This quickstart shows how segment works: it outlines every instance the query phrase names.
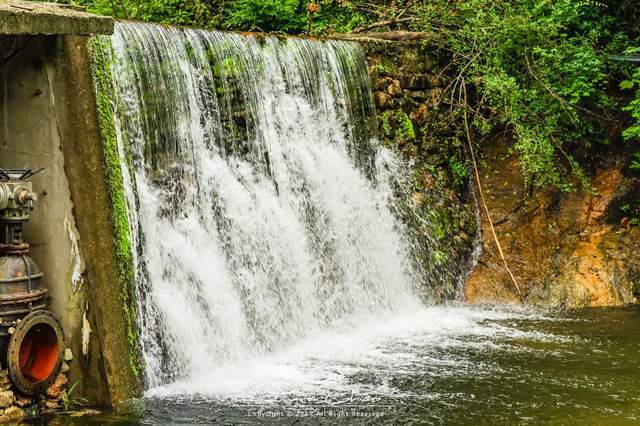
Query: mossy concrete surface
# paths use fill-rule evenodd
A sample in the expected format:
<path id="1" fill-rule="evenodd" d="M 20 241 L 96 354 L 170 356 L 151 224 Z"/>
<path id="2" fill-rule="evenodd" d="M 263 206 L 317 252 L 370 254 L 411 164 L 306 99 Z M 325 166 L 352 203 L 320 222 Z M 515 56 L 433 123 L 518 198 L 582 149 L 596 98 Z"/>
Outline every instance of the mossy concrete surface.
<path id="1" fill-rule="evenodd" d="M 26 226 L 26 238 L 32 245 L 32 255 L 45 274 L 47 286 L 52 296 L 51 309 L 62 319 L 68 346 L 73 349 L 74 358 L 69 375 L 70 386 L 78 382 L 73 394 L 102 405 L 113 405 L 139 395 L 141 389 L 138 375 L 131 368 L 139 365 L 135 339 L 130 338 L 133 326 L 131 306 L 135 306 L 135 300 L 123 301 L 122 295 L 130 292 L 131 263 L 123 267 L 118 217 L 111 195 L 102 133 L 98 121 L 98 108 L 95 97 L 89 37 L 72 35 L 28 36 L 4 36 L 0 40 L 16 47 L 15 54 L 0 62 L 0 146 L 0 167 L 15 167 L 46 168 L 32 180 L 40 195 L 31 220 Z"/>
<path id="2" fill-rule="evenodd" d="M 97 38 L 93 38 L 93 73 L 98 123 L 100 127 L 102 139 L 102 149 L 105 175 L 110 201 L 110 216 L 114 229 L 115 252 L 119 271 L 119 281 L 117 285 L 122 311 L 121 322 L 125 329 L 128 341 L 130 371 L 135 378 L 140 378 L 143 371 L 142 358 L 138 337 L 136 287 L 131 235 L 126 200 L 122 166 L 116 138 L 115 119 L 110 99 L 111 91 L 111 82 L 110 65 L 107 59 L 108 49 L 111 49 L 110 42 Z"/>
<path id="3" fill-rule="evenodd" d="M 42 35 L 65 34 L 75 35 L 108 34 L 113 33 L 114 22 L 112 18 L 87 13 L 78 8 L 72 6 L 53 3 L 30 2 L 19 0 L 0 0 L 0 34 L 15 35 L 19 34 Z"/>
<path id="4" fill-rule="evenodd" d="M 115 405 L 139 395 L 141 388 L 139 376 L 131 365 L 139 365 L 137 341 L 131 338 L 133 324 L 131 318 L 135 300 L 123 300 L 123 294 L 130 296 L 131 275 L 131 254 L 122 259 L 121 226 L 117 209 L 114 205 L 111 184 L 112 178 L 103 139 L 102 118 L 99 113 L 101 104 L 95 97 L 90 39 L 86 37 L 65 36 L 60 38 L 58 49 L 60 66 L 66 78 L 60 80 L 60 91 L 67 94 L 66 110 L 63 115 L 66 119 L 65 126 L 67 133 L 62 147 L 65 157 L 65 169 L 69 180 L 72 198 L 75 206 L 77 225 L 82 239 L 89 283 L 87 287 L 94 327 L 99 340 L 109 397 L 108 403 Z"/>

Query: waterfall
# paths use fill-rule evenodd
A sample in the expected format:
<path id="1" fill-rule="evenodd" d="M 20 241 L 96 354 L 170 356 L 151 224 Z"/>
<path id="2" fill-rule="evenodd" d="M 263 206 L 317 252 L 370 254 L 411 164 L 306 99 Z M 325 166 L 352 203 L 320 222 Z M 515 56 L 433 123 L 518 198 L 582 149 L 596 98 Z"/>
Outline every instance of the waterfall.
<path id="1" fill-rule="evenodd" d="M 116 23 L 114 36 L 108 38 L 112 97 L 133 242 L 139 308 L 138 317 L 148 388 L 208 374 L 211 369 L 276 352 L 314 334 L 419 307 L 424 302 L 427 278 L 415 260 L 415 248 L 398 217 L 398 186 L 404 172 L 402 162 L 375 140 L 375 112 L 365 58 L 360 46 L 355 43 L 234 34 L 134 23 Z"/>

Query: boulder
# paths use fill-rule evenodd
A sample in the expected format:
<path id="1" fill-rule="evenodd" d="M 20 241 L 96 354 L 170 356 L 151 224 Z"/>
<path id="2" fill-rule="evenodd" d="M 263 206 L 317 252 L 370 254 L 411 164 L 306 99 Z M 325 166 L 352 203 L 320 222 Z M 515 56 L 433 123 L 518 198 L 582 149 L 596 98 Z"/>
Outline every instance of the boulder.
<path id="1" fill-rule="evenodd" d="M 69 362 L 74 358 L 72 351 L 70 348 L 66 348 L 64 352 L 64 361 Z"/>
<path id="2" fill-rule="evenodd" d="M 8 407 L 13 404 L 13 403 L 15 399 L 13 392 L 9 390 L 3 390 L 5 391 L 0 391 L 0 408 L 4 408 Z"/>
<path id="3" fill-rule="evenodd" d="M 390 107 L 391 107 L 393 101 L 391 96 L 388 94 L 384 92 L 376 92 L 375 95 L 376 104 L 379 109 L 386 109 Z"/>
<path id="4" fill-rule="evenodd" d="M 56 378 L 53 384 L 48 388 L 46 392 L 46 396 L 53 399 L 58 398 L 61 394 L 65 387 L 68 382 L 68 377 L 64 374 L 60 373 Z"/>
<path id="5" fill-rule="evenodd" d="M 19 422 L 24 419 L 25 415 L 25 412 L 20 408 L 16 406 L 11 406 L 4 411 L 3 416 L 7 418 L 10 422 Z"/>
<path id="6" fill-rule="evenodd" d="M 387 86 L 387 93 L 392 96 L 394 96 L 402 94 L 402 87 L 399 80 L 395 79 Z"/>

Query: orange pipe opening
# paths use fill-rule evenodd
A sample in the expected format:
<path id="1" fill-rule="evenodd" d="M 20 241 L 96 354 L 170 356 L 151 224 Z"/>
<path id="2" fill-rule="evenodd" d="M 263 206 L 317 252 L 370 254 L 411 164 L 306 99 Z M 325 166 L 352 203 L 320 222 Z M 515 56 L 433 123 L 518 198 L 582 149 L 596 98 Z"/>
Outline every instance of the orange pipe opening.
<path id="1" fill-rule="evenodd" d="M 55 369 L 60 351 L 56 334 L 54 329 L 50 326 L 46 324 L 35 324 L 26 334 L 21 344 L 19 351 L 19 363 L 20 369 L 25 379 L 37 383 L 43 381 L 52 375 Z"/>

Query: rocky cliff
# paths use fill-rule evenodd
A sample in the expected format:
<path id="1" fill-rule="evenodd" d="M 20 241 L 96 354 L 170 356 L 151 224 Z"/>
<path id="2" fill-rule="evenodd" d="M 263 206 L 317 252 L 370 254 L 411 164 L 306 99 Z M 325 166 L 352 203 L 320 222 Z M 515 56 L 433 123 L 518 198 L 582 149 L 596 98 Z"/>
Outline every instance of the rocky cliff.
<path id="1" fill-rule="evenodd" d="M 583 158 L 583 165 L 594 186 L 564 193 L 526 185 L 517 156 L 509 152 L 509 137 L 498 137 L 482 146 L 483 151 L 479 153 L 482 183 L 490 212 L 509 265 L 520 284 L 528 304 L 569 307 L 610 306 L 637 303 L 640 290 L 640 228 L 638 224 L 640 213 L 640 175 L 631 169 L 632 153 L 629 147 L 604 148 L 597 158 Z M 474 194 L 477 189 L 471 182 L 461 124 L 452 119 L 455 107 L 445 94 L 455 76 L 449 68 L 450 53 L 438 49 L 438 40 L 429 40 L 409 34 L 381 34 L 358 37 L 367 54 L 378 114 L 379 136 L 384 144 L 401 153 L 413 170 L 412 201 L 421 219 L 417 229 L 436 228 L 438 236 L 431 259 L 422 259 L 431 268 L 446 275 L 446 268 L 437 269 L 441 259 L 458 262 L 460 266 L 455 271 L 463 276 L 467 269 L 473 267 L 465 282 L 456 284 L 451 277 L 444 277 L 443 298 L 457 296 L 473 303 L 519 302 L 519 297 L 505 270 L 492 238 L 486 216 L 479 214 Z M 473 256 L 475 237 L 479 238 L 479 254 L 476 265 Z M 476 233 L 478 218 L 481 222 L 481 229 Z"/>
<path id="2" fill-rule="evenodd" d="M 543 188 L 534 188 L 526 185 L 516 156 L 509 152 L 507 138 L 499 138 L 493 143 L 485 145 L 484 158 L 481 174 L 488 206 L 508 262 L 522 289 L 528 304 L 563 307 L 610 306 L 637 303 L 640 289 L 640 229 L 631 207 L 637 204 L 640 193 L 640 181 L 630 169 L 630 154 L 622 150 L 608 150 L 598 157 L 587 161 L 585 167 L 590 175 L 593 188 L 564 193 Z M 517 294 L 503 267 L 490 234 L 486 217 L 482 216 L 483 250 L 476 267 L 465 285 L 465 296 L 471 302 L 518 302 Z"/>

